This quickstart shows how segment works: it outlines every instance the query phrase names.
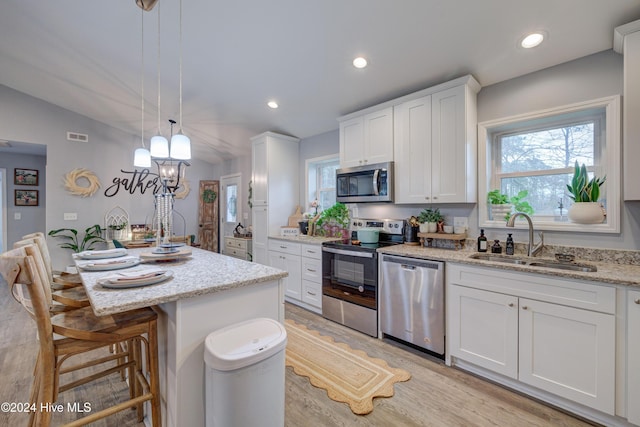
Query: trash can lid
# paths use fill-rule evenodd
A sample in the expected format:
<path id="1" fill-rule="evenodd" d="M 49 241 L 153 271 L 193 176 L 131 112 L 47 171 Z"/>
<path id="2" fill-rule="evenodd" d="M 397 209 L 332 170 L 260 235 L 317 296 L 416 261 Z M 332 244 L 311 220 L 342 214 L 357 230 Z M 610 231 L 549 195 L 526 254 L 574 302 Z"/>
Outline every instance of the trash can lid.
<path id="1" fill-rule="evenodd" d="M 254 364 L 269 357 L 286 347 L 286 329 L 280 322 L 267 318 L 257 318 L 228 326 L 210 333 L 205 340 L 205 362 L 208 366 L 217 370 L 226 371 L 237 369 Z"/>

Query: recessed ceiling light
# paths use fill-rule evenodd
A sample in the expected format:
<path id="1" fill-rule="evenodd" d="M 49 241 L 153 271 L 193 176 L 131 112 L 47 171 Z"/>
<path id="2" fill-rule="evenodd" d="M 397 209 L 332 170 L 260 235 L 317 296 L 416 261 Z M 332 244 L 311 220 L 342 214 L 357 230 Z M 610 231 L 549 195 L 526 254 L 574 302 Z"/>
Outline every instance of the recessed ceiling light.
<path id="1" fill-rule="evenodd" d="M 520 43 L 521 47 L 528 49 L 535 47 L 542 43 L 545 37 L 544 32 L 535 32 L 527 35 L 523 38 Z"/>
<path id="2" fill-rule="evenodd" d="M 359 68 L 363 68 L 367 66 L 367 60 L 363 57 L 358 57 L 354 59 L 353 62 L 354 67 Z"/>
<path id="3" fill-rule="evenodd" d="M 277 102 L 275 101 L 269 101 L 267 104 L 270 108 L 275 109 L 277 109 L 279 106 Z"/>

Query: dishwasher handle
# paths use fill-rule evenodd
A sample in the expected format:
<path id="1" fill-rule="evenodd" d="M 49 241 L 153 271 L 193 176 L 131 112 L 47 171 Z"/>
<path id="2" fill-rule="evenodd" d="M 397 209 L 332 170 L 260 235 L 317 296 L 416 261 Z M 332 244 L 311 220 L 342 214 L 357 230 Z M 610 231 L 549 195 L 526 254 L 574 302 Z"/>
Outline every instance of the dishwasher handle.
<path id="1" fill-rule="evenodd" d="M 400 268 L 414 270 L 417 268 L 424 268 L 438 270 L 443 270 L 443 262 L 428 260 L 416 259 L 412 258 L 384 255 L 381 260 L 386 263 L 391 263 L 400 264 Z"/>

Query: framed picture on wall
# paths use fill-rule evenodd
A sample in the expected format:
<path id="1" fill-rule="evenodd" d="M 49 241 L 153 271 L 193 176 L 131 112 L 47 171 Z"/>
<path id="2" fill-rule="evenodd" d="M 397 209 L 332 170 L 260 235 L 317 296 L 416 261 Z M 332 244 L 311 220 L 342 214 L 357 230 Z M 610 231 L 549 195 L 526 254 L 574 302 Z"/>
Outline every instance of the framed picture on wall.
<path id="1" fill-rule="evenodd" d="M 21 190 L 15 189 L 15 206 L 39 206 L 39 201 L 38 197 L 39 195 L 39 190 Z"/>
<path id="2" fill-rule="evenodd" d="M 38 186 L 38 170 L 18 168 L 14 168 L 14 185 L 21 185 Z"/>

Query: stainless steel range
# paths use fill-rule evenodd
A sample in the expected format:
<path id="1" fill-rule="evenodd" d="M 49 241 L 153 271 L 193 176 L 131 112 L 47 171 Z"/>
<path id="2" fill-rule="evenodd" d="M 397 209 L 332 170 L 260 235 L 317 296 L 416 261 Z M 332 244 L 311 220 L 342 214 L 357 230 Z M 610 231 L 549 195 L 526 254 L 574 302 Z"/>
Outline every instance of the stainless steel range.
<path id="1" fill-rule="evenodd" d="M 323 244 L 322 267 L 322 315 L 326 318 L 337 322 L 372 336 L 378 337 L 378 255 L 376 251 L 379 247 L 404 243 L 405 220 L 373 219 L 356 219 L 352 220 L 351 227 L 352 239 L 346 243 L 340 242 L 329 242 Z M 366 227 L 379 228 L 379 242 L 374 244 L 362 244 L 357 241 L 357 230 Z"/>

